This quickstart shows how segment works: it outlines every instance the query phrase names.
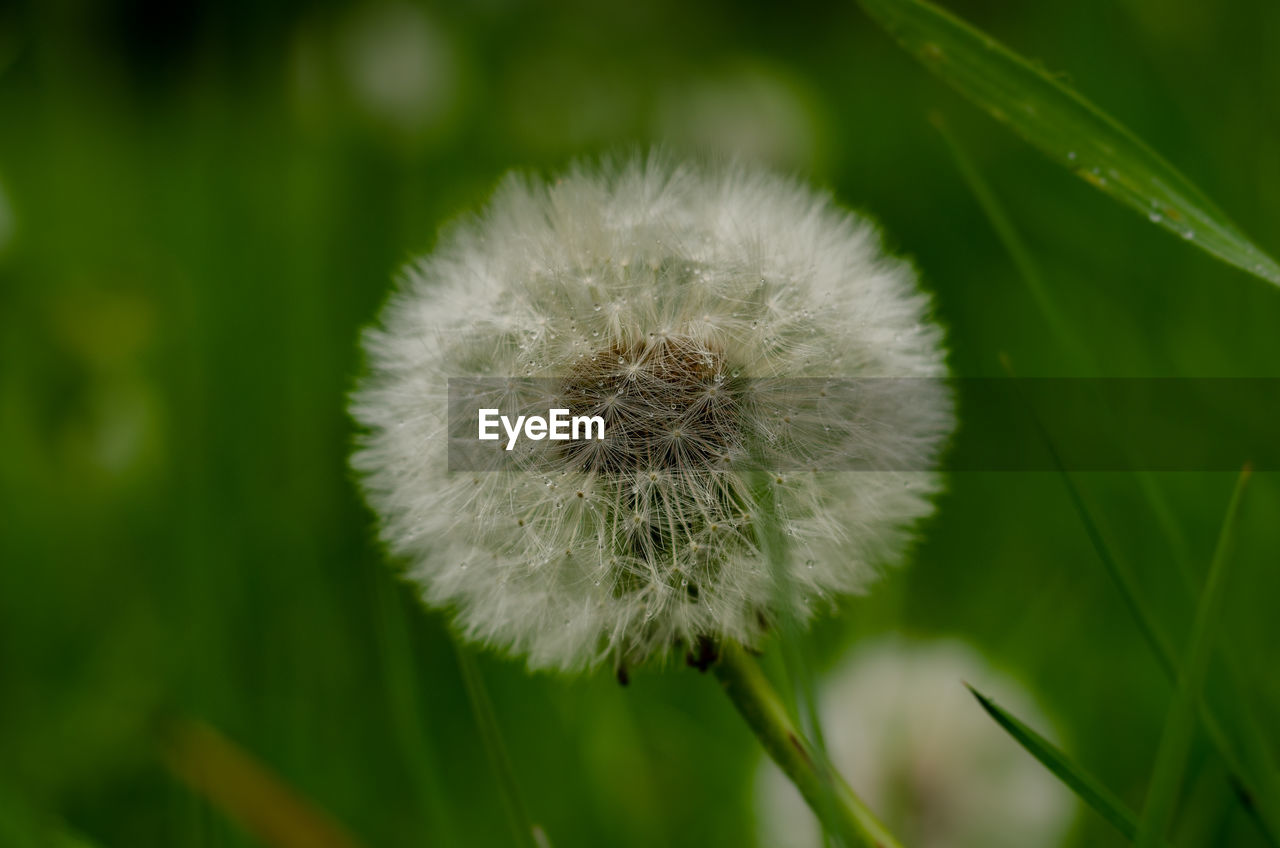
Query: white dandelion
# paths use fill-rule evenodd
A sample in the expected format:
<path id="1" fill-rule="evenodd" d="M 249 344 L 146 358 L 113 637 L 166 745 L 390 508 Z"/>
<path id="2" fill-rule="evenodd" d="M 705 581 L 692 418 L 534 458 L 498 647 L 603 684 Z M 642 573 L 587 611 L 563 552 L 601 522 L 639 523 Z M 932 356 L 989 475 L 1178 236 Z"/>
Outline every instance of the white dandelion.
<path id="1" fill-rule="evenodd" d="M 609 662 L 621 668 L 709 638 L 752 644 L 782 615 L 804 620 L 833 596 L 860 591 L 903 550 L 917 521 L 929 513 L 940 482 L 931 469 L 953 422 L 950 395 L 936 379 L 945 375 L 943 335 L 908 263 L 884 255 L 876 227 L 794 181 L 742 165 L 705 167 L 674 164 L 657 155 L 598 166 L 580 165 L 553 182 L 509 175 L 483 213 L 446 229 L 435 251 L 408 268 L 376 327 L 363 337 L 370 369 L 353 396 L 352 413 L 363 430 L 353 464 L 381 521 L 382 537 L 431 605 L 452 609 L 463 636 L 527 658 L 530 666 L 574 670 Z M 529 385 L 550 385 L 562 404 L 606 419 L 604 441 L 522 443 L 496 471 L 450 471 L 449 434 L 477 430 L 449 418 L 448 385 L 464 377 L 492 388 L 492 407 L 527 407 Z M 788 567 L 781 573 L 762 556 L 761 480 L 768 480 L 768 517 L 786 538 Z"/>
<path id="2" fill-rule="evenodd" d="M 1030 693 L 1019 682 L 995 670 L 983 656 L 965 643 L 948 640 L 915 644 L 889 638 L 861 646 L 829 675 L 818 702 L 829 757 L 857 794 L 884 816 L 885 823 L 909 845 L 925 848 L 1046 848 L 1063 843 L 1077 808 L 1069 791 L 989 718 L 962 683 L 967 682 L 1051 738 L 1058 735 Z M 761 845 L 773 848 L 815 848 L 823 843 L 819 824 L 789 781 L 769 762 L 763 762 L 757 777 L 757 806 Z"/>

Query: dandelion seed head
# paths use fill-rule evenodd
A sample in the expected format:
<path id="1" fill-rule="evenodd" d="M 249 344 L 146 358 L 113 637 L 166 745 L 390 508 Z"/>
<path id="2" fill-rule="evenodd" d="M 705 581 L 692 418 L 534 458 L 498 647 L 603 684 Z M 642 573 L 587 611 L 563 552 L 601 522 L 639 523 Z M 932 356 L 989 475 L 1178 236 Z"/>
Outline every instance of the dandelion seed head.
<path id="1" fill-rule="evenodd" d="M 551 183 L 516 174 L 506 178 L 482 214 L 451 226 L 434 252 L 408 267 L 376 326 L 363 336 L 370 367 L 350 407 L 363 432 L 352 462 L 381 521 L 381 536 L 430 604 L 451 609 L 464 636 L 526 658 L 531 666 L 575 670 L 606 663 L 633 665 L 707 637 L 753 643 L 786 612 L 807 620 L 816 605 L 801 600 L 862 591 L 884 565 L 900 557 L 917 521 L 930 513 L 939 478 L 929 470 L 822 471 L 832 456 L 869 458 L 871 467 L 929 469 L 953 422 L 949 396 L 935 384 L 904 398 L 893 380 L 854 420 L 834 419 L 812 406 L 822 379 L 845 377 L 939 377 L 945 374 L 944 340 L 910 264 L 884 255 L 874 226 L 798 183 L 748 166 L 684 166 L 658 156 L 577 166 Z M 448 471 L 448 379 L 528 376 L 547 383 L 562 406 L 605 419 L 606 439 L 515 444 L 507 467 L 478 474 Z M 788 541 L 793 569 L 789 596 L 763 558 L 748 460 L 786 482 L 773 487 L 773 509 Z M 487 395 L 484 406 L 518 410 L 531 404 L 528 386 L 513 381 Z M 812 395 L 797 405 L 796 380 Z"/>

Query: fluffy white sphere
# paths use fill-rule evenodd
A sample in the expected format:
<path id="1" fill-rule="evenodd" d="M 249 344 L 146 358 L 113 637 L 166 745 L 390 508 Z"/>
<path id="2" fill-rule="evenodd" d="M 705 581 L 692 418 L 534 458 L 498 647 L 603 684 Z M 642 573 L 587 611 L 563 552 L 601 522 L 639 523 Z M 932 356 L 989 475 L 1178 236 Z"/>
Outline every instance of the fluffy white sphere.
<path id="1" fill-rule="evenodd" d="M 654 157 L 574 168 L 551 183 L 512 174 L 482 214 L 446 229 L 435 251 L 411 266 L 364 343 L 371 369 L 354 394 L 351 412 L 363 429 L 353 463 L 382 522 L 382 537 L 431 604 L 452 609 L 464 636 L 526 656 L 531 666 L 579 669 L 605 662 L 633 664 L 703 638 L 751 643 L 785 612 L 805 620 L 824 598 L 863 589 L 881 565 L 901 555 L 915 522 L 932 511 L 935 455 L 954 424 L 950 396 L 936 378 L 946 375 L 942 333 L 908 263 L 884 255 L 874 226 L 796 182 L 746 166 L 698 167 Z M 606 440 L 515 453 L 508 468 L 485 471 L 450 471 L 448 381 L 460 378 L 543 378 L 581 409 L 607 418 Z M 762 479 L 788 551 L 782 575 L 761 556 Z M 930 378 L 873 381 L 849 388 L 841 378 Z M 828 386 L 842 397 L 824 408 Z"/>
<path id="2" fill-rule="evenodd" d="M 888 638 L 861 646 L 827 676 L 819 698 L 819 713 L 830 758 L 855 792 L 882 815 L 887 825 L 908 844 L 920 848 L 1045 848 L 1063 843 L 1077 809 L 1070 792 L 989 718 L 962 683 L 970 684 L 1052 739 L 1057 734 L 1024 686 L 996 670 L 973 648 L 957 640 L 915 644 Z M 813 848 L 822 844 L 818 823 L 792 784 L 771 762 L 763 761 L 756 781 L 761 844 L 770 848 Z"/>

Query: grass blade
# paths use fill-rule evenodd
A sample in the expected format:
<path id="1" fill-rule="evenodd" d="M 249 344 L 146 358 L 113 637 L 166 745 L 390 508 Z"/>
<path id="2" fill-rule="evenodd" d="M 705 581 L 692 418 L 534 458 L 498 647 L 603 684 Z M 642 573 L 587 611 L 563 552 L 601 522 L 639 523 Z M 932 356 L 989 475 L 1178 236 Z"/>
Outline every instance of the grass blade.
<path id="1" fill-rule="evenodd" d="M 273 848 L 357 848 L 358 843 L 338 822 L 298 793 L 253 756 L 209 725 L 196 720 L 176 718 L 168 721 L 162 732 L 162 759 L 170 773 L 264 844 Z"/>
<path id="2" fill-rule="evenodd" d="M 1280 286 L 1280 265 L 1243 235 L 1196 186 L 1133 134 L 1054 77 L 966 23 L 924 0 L 859 0 L 864 9 L 927 68 L 1043 152 L 1097 188 L 1221 260 Z"/>
<path id="3" fill-rule="evenodd" d="M 1137 848 L 1145 848 L 1158 844 L 1169 824 L 1183 776 L 1195 726 L 1196 714 L 1213 652 L 1213 643 L 1223 615 L 1223 588 L 1226 578 L 1242 494 L 1250 476 L 1247 466 L 1238 479 L 1229 504 L 1195 618 L 1189 651 L 1164 728 L 1137 838 Z"/>
<path id="4" fill-rule="evenodd" d="M 1270 761 L 1263 751 L 1250 752 L 1248 764 L 1242 757 L 1214 711 L 1201 696 L 1197 700 L 1202 721 L 1215 749 L 1244 789 L 1242 800 L 1261 828 L 1269 843 L 1277 845 L 1280 822 L 1276 817 L 1277 787 L 1275 775 L 1270 771 Z M 1125 602 L 1167 677 L 1176 684 L 1181 680 L 1181 664 L 1172 646 L 1172 642 L 1142 600 L 1139 592 L 1127 569 L 1122 568 L 1108 546 L 1072 478 L 1059 461 L 1058 469 L 1077 513 L 1095 550 L 1112 579 L 1120 589 Z M 1254 743 L 1261 738 L 1261 731 L 1255 724 L 1236 722 Z M 1239 699 L 1241 690 L 1237 680 L 1232 678 L 1233 698 Z M 1048 447 L 1057 462 L 1057 453 L 1050 442 Z"/>
<path id="5" fill-rule="evenodd" d="M 1241 796 L 1246 810 L 1254 819 L 1270 845 L 1280 848 L 1280 774 L 1267 735 L 1244 696 L 1246 675 L 1240 667 L 1230 633 L 1224 632 L 1219 635 L 1217 653 L 1221 660 L 1227 697 L 1218 701 L 1218 709 L 1226 709 L 1222 723 L 1233 728 L 1233 740 L 1220 738 L 1216 729 L 1216 717 L 1209 715 L 1209 707 L 1201 696 L 1202 715 L 1216 746 L 1223 755 L 1237 783 L 1237 794 Z M 1150 474 L 1140 471 L 1138 478 L 1148 503 L 1166 533 L 1183 587 L 1189 598 L 1194 598 L 1197 588 L 1191 569 L 1188 545 L 1162 492 Z M 1234 745 L 1229 753 L 1223 750 L 1234 741 Z"/>
<path id="6" fill-rule="evenodd" d="M 1238 797 L 1271 846 L 1280 848 L 1280 775 L 1264 732 L 1242 697 L 1244 676 L 1237 666 L 1233 651 L 1227 650 L 1223 659 L 1229 696 L 1228 705 L 1236 709 L 1225 717 L 1237 733 L 1230 738 L 1206 702 L 1200 702 L 1202 717 L 1212 742 L 1234 776 Z M 1029 291 L 1063 349 L 1077 366 L 1092 372 L 1092 362 L 1082 341 L 1058 310 L 1033 257 L 1003 205 L 939 114 L 931 117 L 955 159 L 958 170 L 1026 283 Z M 1144 607 L 1130 574 L 1113 556 L 1073 480 L 1068 475 L 1046 430 L 1040 430 L 1061 474 L 1070 497 L 1091 542 L 1169 678 L 1176 681 L 1177 658 L 1169 641 L 1150 612 Z M 1190 598 L 1195 594 L 1195 581 L 1191 573 L 1187 543 L 1162 492 L 1148 472 L 1139 469 L 1134 473 L 1146 498 L 1167 536 L 1183 587 Z M 1012 369 L 1006 361 L 1006 369 L 1012 377 Z"/>
<path id="7" fill-rule="evenodd" d="M 440 761 L 428 728 L 434 726 L 421 692 L 415 653 L 405 609 L 400 596 L 401 583 L 381 574 L 373 588 L 374 619 L 377 623 L 378 651 L 391 713 L 389 717 L 409 772 L 416 785 L 422 813 L 429 823 L 435 844 L 460 844 L 462 840 L 453 818 L 447 787 L 442 783 Z"/>
<path id="8" fill-rule="evenodd" d="M 1139 829 L 1138 816 L 1105 786 L 1041 735 L 970 685 L 966 685 L 984 710 L 1029 753 L 1057 777 L 1081 799 L 1110 823 L 1128 839 L 1132 840 Z"/>
<path id="9" fill-rule="evenodd" d="M 1143 599 L 1128 569 L 1123 567 L 1112 552 L 1077 486 L 1063 463 L 1052 439 L 1029 402 L 1028 411 L 1043 440 L 1093 548 L 1113 581 L 1121 591 L 1122 598 L 1165 674 L 1176 687 L 1181 679 L 1180 660 L 1169 637 Z M 1239 794 L 1246 809 L 1254 819 L 1271 845 L 1280 844 L 1280 787 L 1270 758 L 1265 751 L 1240 750 L 1233 742 L 1215 712 L 1202 696 L 1196 701 L 1206 731 L 1216 750 L 1243 789 Z M 1261 744 L 1262 731 L 1243 708 L 1238 723 L 1250 744 Z M 1239 681 L 1231 676 L 1233 702 L 1243 705 Z M 1007 357 L 1001 357 L 1006 370 L 1012 378 L 1014 374 Z M 1228 671 L 1235 667 L 1228 657 Z"/>
<path id="10" fill-rule="evenodd" d="M 527 813 L 511 762 L 502 739 L 496 717 L 478 666 L 469 650 L 454 640 L 455 653 L 474 716 L 487 754 L 498 781 L 500 793 L 517 845 L 527 848 L 538 848 L 546 841 L 541 830 L 534 827 Z"/>
<path id="11" fill-rule="evenodd" d="M 1176 680 L 1178 676 L 1178 664 L 1172 641 L 1143 601 L 1138 588 L 1127 569 L 1121 567 L 1106 542 L 1071 475 L 1062 467 L 1055 454 L 1061 478 L 1093 548 L 1109 574 L 1119 588 L 1131 615 L 1142 631 L 1157 660 L 1170 680 Z"/>
<path id="12" fill-rule="evenodd" d="M 930 119 L 951 152 L 957 168 L 1005 250 L 1015 265 L 1036 305 L 1059 344 L 1072 361 L 1086 367 L 1090 365 L 1090 358 L 1056 305 L 1034 259 L 1005 208 L 962 146 L 956 139 L 940 114 L 935 113 Z"/>
<path id="13" fill-rule="evenodd" d="M 1178 677 L 1178 664 L 1172 641 L 1160 625 L 1157 618 L 1144 602 L 1136 584 L 1127 569 L 1121 567 L 1111 550 L 1086 504 L 1082 495 L 1064 464 L 1052 438 L 1032 406 L 1027 402 L 1028 411 L 1041 436 L 1091 544 L 1108 573 L 1119 589 L 1125 603 L 1160 665 L 1170 680 L 1176 681 Z M 1002 358 L 1006 371 L 1013 377 L 1012 367 L 1007 358 Z"/>

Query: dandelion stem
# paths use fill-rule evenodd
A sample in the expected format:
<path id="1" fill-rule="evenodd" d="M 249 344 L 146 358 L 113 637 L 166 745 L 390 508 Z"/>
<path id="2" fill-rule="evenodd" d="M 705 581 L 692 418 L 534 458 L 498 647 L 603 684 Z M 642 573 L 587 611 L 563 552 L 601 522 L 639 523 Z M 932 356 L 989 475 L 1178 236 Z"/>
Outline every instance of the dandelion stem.
<path id="1" fill-rule="evenodd" d="M 790 717 L 782 701 L 756 660 L 739 644 L 728 642 L 720 645 L 720 657 L 711 668 L 728 696 L 769 755 L 795 785 L 830 833 L 839 837 L 845 845 L 872 848 L 901 848 L 900 844 L 850 788 L 824 755 L 802 735 Z"/>

